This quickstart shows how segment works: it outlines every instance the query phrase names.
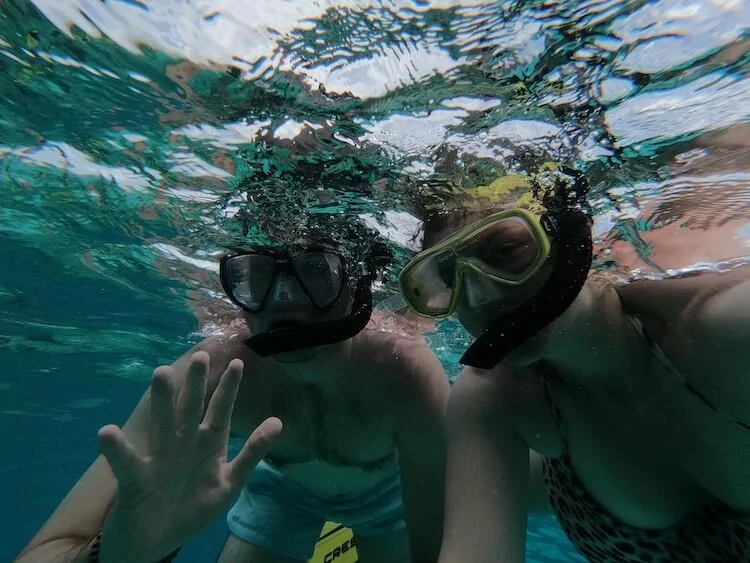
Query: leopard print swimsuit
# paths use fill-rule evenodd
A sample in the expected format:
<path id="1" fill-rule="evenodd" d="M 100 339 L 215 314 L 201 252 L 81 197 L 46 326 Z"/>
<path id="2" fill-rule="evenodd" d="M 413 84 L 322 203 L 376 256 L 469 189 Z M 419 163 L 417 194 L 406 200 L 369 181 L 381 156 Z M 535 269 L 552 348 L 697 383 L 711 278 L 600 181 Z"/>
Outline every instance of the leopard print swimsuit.
<path id="1" fill-rule="evenodd" d="M 628 525 L 608 513 L 590 493 L 575 472 L 568 457 L 565 453 L 561 458 L 545 458 L 543 462 L 543 474 L 551 505 L 566 535 L 580 553 L 593 563 L 619 563 L 623 562 L 656 563 L 735 563 L 750 562 L 750 514 L 739 513 L 719 503 L 704 507 L 670 528 L 659 530 L 643 529 Z M 686 382 L 686 389 L 721 416 L 747 430 L 750 426 L 715 406 Z M 631 321 L 644 339 L 670 370 L 676 370 L 659 346 L 648 337 L 638 319 L 632 316 Z M 560 427 L 561 414 L 547 390 L 547 397 Z"/>
<path id="2" fill-rule="evenodd" d="M 628 562 L 649 563 L 737 563 L 750 561 L 750 515 L 737 513 L 727 507 L 716 505 L 706 507 L 686 518 L 675 526 L 661 530 L 642 529 L 627 525 L 608 513 L 591 495 L 575 473 L 567 456 L 554 459 L 545 459 L 543 463 L 544 478 L 551 504 L 566 535 L 579 552 L 591 562 L 614 563 Z"/>

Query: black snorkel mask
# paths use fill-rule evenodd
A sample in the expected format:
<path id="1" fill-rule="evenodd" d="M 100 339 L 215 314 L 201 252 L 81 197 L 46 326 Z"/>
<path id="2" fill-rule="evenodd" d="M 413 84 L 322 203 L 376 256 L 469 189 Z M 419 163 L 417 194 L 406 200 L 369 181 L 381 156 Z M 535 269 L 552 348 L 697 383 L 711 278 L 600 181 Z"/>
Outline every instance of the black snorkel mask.
<path id="1" fill-rule="evenodd" d="M 324 247 L 307 246 L 290 251 L 265 248 L 258 248 L 225 256 L 221 260 L 220 272 L 222 284 L 226 293 L 235 304 L 251 314 L 259 314 L 266 308 L 281 274 L 294 278 L 296 282 L 316 311 L 323 312 L 339 304 L 345 287 L 353 282 L 351 312 L 343 318 L 315 323 L 274 327 L 266 332 L 254 335 L 246 340 L 245 344 L 262 357 L 340 342 L 353 337 L 363 330 L 369 321 L 372 309 L 372 296 L 371 287 L 374 276 L 368 273 L 362 275 L 353 280 L 347 270 L 345 257 L 337 251 Z"/>
<path id="2" fill-rule="evenodd" d="M 590 215 L 576 205 L 583 200 L 588 189 L 588 184 L 580 171 L 564 168 L 560 171 L 574 180 L 572 186 L 560 188 L 543 200 L 548 212 L 541 220 L 543 228 L 554 241 L 556 248 L 552 271 L 546 282 L 534 296 L 503 316 L 490 323 L 481 334 L 469 347 L 460 359 L 461 364 L 482 369 L 492 369 L 512 351 L 538 333 L 563 314 L 575 300 L 583 287 L 591 267 L 593 248 Z"/>
<path id="3" fill-rule="evenodd" d="M 267 332 L 255 335 L 245 340 L 245 344 L 257 354 L 263 357 L 314 347 L 338 343 L 354 337 L 362 331 L 370 320 L 372 305 L 371 279 L 367 277 L 359 280 L 354 291 L 351 313 L 340 319 L 306 325 L 277 327 Z"/>

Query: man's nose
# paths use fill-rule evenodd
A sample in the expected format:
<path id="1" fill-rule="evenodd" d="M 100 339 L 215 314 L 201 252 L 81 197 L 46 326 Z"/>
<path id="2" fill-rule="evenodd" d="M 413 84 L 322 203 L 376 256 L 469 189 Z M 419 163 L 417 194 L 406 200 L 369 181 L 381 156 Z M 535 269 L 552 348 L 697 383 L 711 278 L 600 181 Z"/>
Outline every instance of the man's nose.
<path id="1" fill-rule="evenodd" d="M 304 303 L 306 297 L 297 280 L 292 276 L 282 272 L 277 278 L 274 284 L 272 295 L 272 299 L 274 303 L 283 304 Z"/>

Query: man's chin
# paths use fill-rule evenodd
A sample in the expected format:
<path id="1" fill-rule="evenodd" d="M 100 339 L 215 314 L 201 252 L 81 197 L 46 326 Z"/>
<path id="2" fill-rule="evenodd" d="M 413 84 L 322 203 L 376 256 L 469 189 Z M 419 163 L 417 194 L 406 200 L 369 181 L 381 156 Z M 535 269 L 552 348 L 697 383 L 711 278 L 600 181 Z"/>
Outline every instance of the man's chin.
<path id="1" fill-rule="evenodd" d="M 303 363 L 312 360 L 319 352 L 319 347 L 311 347 L 292 351 L 279 353 L 272 356 L 274 360 L 280 363 L 285 363 L 289 364 L 294 363 Z"/>

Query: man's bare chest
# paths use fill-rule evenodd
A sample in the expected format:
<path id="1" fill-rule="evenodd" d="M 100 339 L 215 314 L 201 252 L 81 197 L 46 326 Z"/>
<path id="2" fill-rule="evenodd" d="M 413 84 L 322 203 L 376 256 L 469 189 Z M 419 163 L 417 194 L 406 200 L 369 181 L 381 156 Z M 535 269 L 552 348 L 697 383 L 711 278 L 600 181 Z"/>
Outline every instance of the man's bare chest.
<path id="1" fill-rule="evenodd" d="M 301 384 L 280 382 L 269 376 L 263 384 L 259 382 L 240 389 L 233 419 L 233 431 L 239 435 L 247 435 L 250 429 L 269 416 L 280 417 L 284 426 L 282 433 L 270 453 L 270 457 L 280 465 L 320 460 L 335 465 L 350 465 L 362 467 L 376 466 L 394 451 L 397 425 L 386 397 L 379 396 L 370 389 L 358 388 L 337 390 L 316 384 Z"/>

